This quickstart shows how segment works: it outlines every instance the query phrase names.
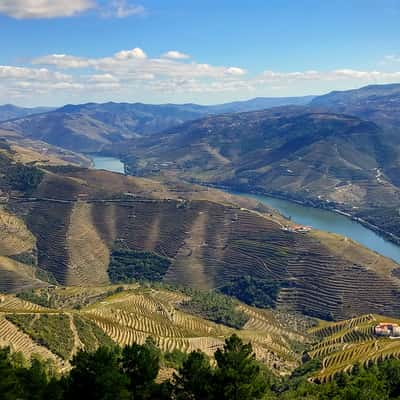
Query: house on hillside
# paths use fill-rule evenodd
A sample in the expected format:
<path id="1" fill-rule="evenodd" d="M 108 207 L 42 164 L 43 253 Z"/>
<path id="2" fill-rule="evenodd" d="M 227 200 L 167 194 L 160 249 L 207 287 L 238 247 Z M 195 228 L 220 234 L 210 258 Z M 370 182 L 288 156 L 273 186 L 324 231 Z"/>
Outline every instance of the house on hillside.
<path id="1" fill-rule="evenodd" d="M 307 233 L 311 231 L 313 227 L 309 226 L 299 225 L 296 225 L 292 226 L 285 226 L 281 229 L 288 232 L 297 233 Z"/>
<path id="2" fill-rule="evenodd" d="M 398 324 L 392 323 L 387 323 L 383 322 L 385 323 L 381 323 L 375 327 L 375 334 L 379 336 L 394 337 L 400 337 L 400 327 Z"/>

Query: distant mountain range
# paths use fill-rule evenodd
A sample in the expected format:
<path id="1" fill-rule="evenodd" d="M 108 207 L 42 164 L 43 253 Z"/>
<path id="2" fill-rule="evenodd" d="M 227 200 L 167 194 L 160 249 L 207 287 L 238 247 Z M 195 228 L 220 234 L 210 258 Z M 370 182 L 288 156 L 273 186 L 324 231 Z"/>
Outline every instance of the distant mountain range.
<path id="1" fill-rule="evenodd" d="M 101 150 L 105 145 L 122 141 L 128 139 L 159 132 L 188 121 L 197 119 L 209 115 L 232 112 L 248 111 L 290 104 L 300 105 L 309 103 L 313 99 L 312 95 L 303 97 L 283 98 L 260 98 L 219 105 L 205 106 L 193 104 L 175 104 L 153 105 L 138 103 L 109 103 L 101 104 L 91 103 L 79 105 L 67 105 L 59 109 L 34 115 L 21 114 L 19 118 L 5 122 L 0 126 L 5 129 L 10 129 L 30 138 L 37 139 L 75 151 L 84 152 L 96 152 Z M 22 109 L 16 109 L 23 113 Z"/>
<path id="2" fill-rule="evenodd" d="M 24 108 L 9 104 L 5 105 L 0 105 L 0 122 L 16 118 L 24 117 L 30 115 L 42 113 L 50 111 L 55 108 L 47 107 Z"/>

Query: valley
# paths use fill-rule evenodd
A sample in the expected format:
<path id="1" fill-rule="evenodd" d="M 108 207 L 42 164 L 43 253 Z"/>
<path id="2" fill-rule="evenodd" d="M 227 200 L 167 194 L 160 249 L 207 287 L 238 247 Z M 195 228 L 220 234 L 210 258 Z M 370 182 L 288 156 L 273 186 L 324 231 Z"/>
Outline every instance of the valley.
<path id="1" fill-rule="evenodd" d="M 295 107 L 291 106 L 247 113 L 228 114 L 200 119 L 163 132 L 161 137 L 140 139 L 111 147 L 109 151 L 126 162 L 128 173 L 145 176 L 172 174 L 188 181 L 246 192 L 270 195 L 325 209 L 337 210 L 350 215 L 394 242 L 399 242 L 398 222 L 400 215 L 397 208 L 400 200 L 400 191 L 395 173 L 400 156 L 393 128 L 344 114 L 339 114 L 313 107 Z"/>
<path id="2" fill-rule="evenodd" d="M 285 105 L 271 109 L 216 115 L 192 115 L 186 122 L 166 119 L 156 123 L 160 111 L 165 119 L 170 111 L 163 107 L 121 106 L 114 104 L 73 106 L 6 122 L 3 126 L 0 153 L 1 204 L 0 213 L 0 313 L 0 342 L 29 357 L 37 353 L 53 361 L 60 371 L 69 370 L 71 357 L 81 348 L 91 351 L 102 345 L 144 343 L 150 335 L 162 352 L 201 350 L 211 357 L 233 332 L 252 344 L 257 358 L 279 376 L 288 375 L 306 359 L 322 363 L 309 379 L 314 382 L 330 381 L 338 372 L 350 370 L 357 361 L 366 365 L 399 355 L 398 342 L 375 336 L 374 325 L 386 321 L 398 321 L 400 292 L 400 247 L 375 233 L 387 227 L 377 221 L 389 210 L 398 210 L 400 192 L 387 164 L 397 165 L 395 148 L 387 148 L 388 131 L 374 122 L 305 105 Z M 59 117 L 71 131 L 58 136 Z M 299 234 L 296 224 L 312 225 L 312 230 Z M 186 105 L 173 111 L 184 114 L 197 107 Z M 135 125 L 139 108 L 147 114 Z M 41 123 L 50 129 L 42 136 Z M 380 228 L 368 230 L 368 221 Z M 397 221 L 385 214 L 394 227 Z M 132 127 L 150 123 L 136 131 Z M 360 219 L 353 221 L 341 213 Z"/>
<path id="3" fill-rule="evenodd" d="M 232 191 L 227 191 L 235 195 L 253 199 L 259 202 L 275 209 L 295 223 L 310 226 L 314 229 L 325 231 L 341 235 L 355 241 L 371 250 L 391 259 L 398 263 L 400 262 L 400 246 L 387 239 L 360 223 L 336 212 L 304 205 L 275 197 Z M 124 165 L 119 159 L 111 157 L 92 156 L 95 169 L 106 170 L 113 172 L 124 173 Z"/>

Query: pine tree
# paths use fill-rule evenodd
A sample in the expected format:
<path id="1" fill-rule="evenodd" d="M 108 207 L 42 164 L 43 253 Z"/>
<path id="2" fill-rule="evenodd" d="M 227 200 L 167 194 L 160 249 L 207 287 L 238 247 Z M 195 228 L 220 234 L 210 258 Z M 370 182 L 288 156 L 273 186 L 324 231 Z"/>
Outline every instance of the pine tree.
<path id="1" fill-rule="evenodd" d="M 268 389 L 267 384 L 261 373 L 260 365 L 257 362 L 250 343 L 244 344 L 240 338 L 234 333 L 230 338 L 226 339 L 225 344 L 223 349 L 218 349 L 215 353 L 215 357 L 217 364 L 217 368 L 215 372 L 215 398 L 219 400 L 254 400 L 263 398 Z"/>

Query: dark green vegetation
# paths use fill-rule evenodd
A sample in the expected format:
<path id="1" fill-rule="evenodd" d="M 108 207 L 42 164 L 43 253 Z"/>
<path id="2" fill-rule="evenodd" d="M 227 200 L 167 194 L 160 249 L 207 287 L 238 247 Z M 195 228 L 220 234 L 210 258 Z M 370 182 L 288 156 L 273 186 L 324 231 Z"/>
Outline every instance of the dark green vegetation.
<path id="1" fill-rule="evenodd" d="M 64 314 L 43 314 L 39 315 L 27 314 L 7 314 L 6 318 L 19 327 L 26 333 L 34 339 L 38 344 L 43 345 L 56 354 L 65 359 L 69 359 L 74 345 L 73 333 L 70 327 L 70 318 Z"/>
<path id="2" fill-rule="evenodd" d="M 4 153 L 0 153 L 0 186 L 5 189 L 21 191 L 29 194 L 38 187 L 43 178 L 44 174 L 39 168 L 17 162 L 13 162 L 12 158 L 8 155 Z M 5 148 L 9 151 L 9 155 L 11 153 L 9 148 Z"/>
<path id="3" fill-rule="evenodd" d="M 191 352 L 170 379 L 162 382 L 155 381 L 160 370 L 162 355 L 150 339 L 143 345 L 134 344 L 120 349 L 116 347 L 101 347 L 94 352 L 78 352 L 72 362 L 72 370 L 61 377 L 55 373 L 51 365 L 34 358 L 29 365 L 21 356 L 11 354 L 8 348 L 0 350 L 0 388 L 1 398 L 5 400 L 25 399 L 30 400 L 54 399 L 116 400 L 134 399 L 143 400 L 234 400 L 280 399 L 287 400 L 297 399 L 318 400 L 383 400 L 398 399 L 400 395 L 400 360 L 388 360 L 368 368 L 356 365 L 351 372 L 338 374 L 330 383 L 318 384 L 311 383 L 306 379 L 319 365 L 314 361 L 305 364 L 294 372 L 289 378 L 280 379 L 275 377 L 255 360 L 251 344 L 244 344 L 236 335 L 227 339 L 223 348 L 215 352 L 216 365 L 211 367 L 209 358 L 199 351 Z"/>
<path id="4" fill-rule="evenodd" d="M 20 299 L 34 303 L 44 307 L 53 307 L 50 296 L 45 292 L 38 292 L 33 290 L 29 290 L 27 291 L 23 291 L 18 293 L 17 295 Z"/>
<path id="5" fill-rule="evenodd" d="M 111 347 L 115 343 L 105 334 L 103 330 L 99 328 L 96 324 L 84 317 L 78 315 L 74 315 L 74 322 L 76 329 L 78 335 L 80 340 L 84 346 L 85 350 L 89 352 L 95 351 L 98 347 L 103 346 Z"/>
<path id="6" fill-rule="evenodd" d="M 7 349 L 0 351 L 0 387 L 3 398 L 8 400 L 19 399 L 45 399 L 49 392 L 52 399 L 77 399 L 94 400 L 111 399 L 115 400 L 130 399 L 144 400 L 149 399 L 161 399 L 252 400 L 263 399 L 268 389 L 260 367 L 252 353 L 251 344 L 245 344 L 234 334 L 226 343 L 224 347 L 215 353 L 217 367 L 211 367 L 209 359 L 201 352 L 192 352 L 171 379 L 160 384 L 155 382 L 160 366 L 160 352 L 149 340 L 143 345 L 133 344 L 122 349 L 102 347 L 94 352 L 78 352 L 72 362 L 72 370 L 60 379 L 54 377 L 49 369 L 39 362 L 35 362 L 29 367 L 22 367 L 14 362 Z"/>
<path id="7" fill-rule="evenodd" d="M 40 183 L 43 177 L 43 172 L 36 167 L 23 165 L 21 164 L 17 164 L 11 166 L 7 171 L 6 184 L 9 184 L 12 189 L 26 192 L 30 192 L 35 189 Z"/>
<path id="8" fill-rule="evenodd" d="M 232 296 L 249 305 L 261 308 L 275 307 L 280 287 L 279 282 L 266 279 L 258 279 L 248 275 L 246 276 L 238 277 L 233 280 L 219 289 L 223 293 L 228 296 Z"/>
<path id="9" fill-rule="evenodd" d="M 182 302 L 180 306 L 183 310 L 187 312 L 215 322 L 239 329 L 244 326 L 248 319 L 246 315 L 236 309 L 237 303 L 231 298 L 227 296 L 219 294 L 213 291 L 208 292 L 198 291 L 194 291 L 190 300 Z"/>
<path id="10" fill-rule="evenodd" d="M 203 116 L 229 112 L 246 111 L 268 108 L 280 105 L 294 104 L 303 105 L 312 100 L 312 96 L 305 97 L 283 98 L 258 98 L 247 101 L 236 102 L 213 106 L 204 106 L 193 104 L 175 105 L 177 104 L 155 105 L 137 103 L 133 104 L 123 103 L 111 103 L 98 104 L 92 103 L 77 105 L 67 105 L 58 109 L 38 115 L 28 116 L 1 124 L 1 128 L 14 130 L 26 137 L 40 140 L 54 145 L 81 152 L 97 152 L 107 145 L 143 135 L 151 135 L 189 120 L 194 120 Z M 4 106 L 4 115 L 0 106 L 0 121 L 13 116 L 26 115 L 23 110 L 16 110 L 9 106 Z"/>
<path id="11" fill-rule="evenodd" d="M 128 250 L 121 249 L 119 250 L 114 250 L 111 254 L 110 264 L 108 268 L 108 274 L 112 283 L 130 283 L 134 281 L 141 281 L 145 280 L 150 281 L 161 281 L 166 272 L 172 263 L 168 258 L 160 256 L 152 252 Z"/>

